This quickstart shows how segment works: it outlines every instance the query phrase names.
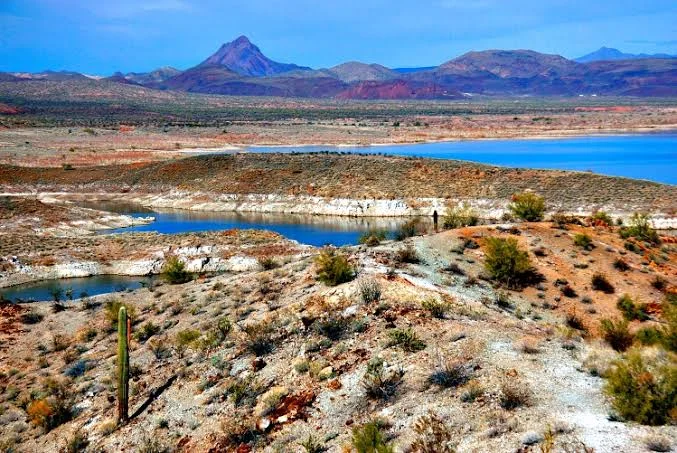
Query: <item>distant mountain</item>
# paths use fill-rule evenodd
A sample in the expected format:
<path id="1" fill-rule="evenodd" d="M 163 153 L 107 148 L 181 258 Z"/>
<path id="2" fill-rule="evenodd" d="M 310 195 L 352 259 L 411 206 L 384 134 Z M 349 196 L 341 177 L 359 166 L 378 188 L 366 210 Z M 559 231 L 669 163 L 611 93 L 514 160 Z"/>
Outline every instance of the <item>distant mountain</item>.
<path id="1" fill-rule="evenodd" d="M 100 80 L 105 80 L 118 83 L 133 85 L 142 85 L 125 77 L 125 75 L 120 72 L 116 72 L 111 76 Z"/>
<path id="2" fill-rule="evenodd" d="M 580 68 L 578 64 L 558 55 L 544 54 L 529 50 L 488 50 L 476 52 L 470 52 L 440 65 L 436 71 L 445 73 L 468 74 L 488 73 L 501 78 L 527 78 L 541 76 L 546 76 L 550 77 L 563 74 L 568 74 L 576 71 Z"/>
<path id="3" fill-rule="evenodd" d="M 597 61 L 610 61 L 619 60 L 642 59 L 651 58 L 656 59 L 677 58 L 677 56 L 662 53 L 656 54 L 636 54 L 624 53 L 617 49 L 605 47 L 601 47 L 601 48 L 593 52 L 575 59 L 574 61 L 581 63 L 585 63 Z"/>
<path id="4" fill-rule="evenodd" d="M 348 89 L 335 96 L 339 99 L 361 99 L 365 100 L 372 99 L 437 99 L 446 98 L 451 99 L 464 97 L 458 91 L 431 83 L 401 80 L 391 80 L 387 81 L 363 81 L 353 85 Z"/>
<path id="5" fill-rule="evenodd" d="M 437 67 L 390 69 L 384 66 L 351 61 L 328 69 L 315 69 L 272 61 L 245 37 L 221 46 L 218 51 L 199 64 L 183 72 L 167 66 L 147 73 L 115 74 L 102 80 L 69 71 L 35 73 L 0 73 L 0 82 L 21 91 L 16 82 L 29 81 L 38 88 L 43 80 L 63 84 L 67 95 L 79 96 L 92 89 L 91 83 L 107 83 L 106 87 L 128 85 L 128 91 L 147 94 L 148 90 L 139 90 L 139 85 L 157 90 L 242 96 L 267 96 L 352 99 L 451 99 L 469 96 L 568 96 L 591 95 L 677 97 L 677 58 L 634 58 L 612 59 L 583 63 L 570 60 L 558 55 L 545 54 L 529 50 L 498 50 L 472 51 L 448 61 Z M 619 53 L 612 49 L 604 49 L 603 58 L 610 58 Z M 71 92 L 75 86 L 82 86 L 83 90 Z"/>
<path id="6" fill-rule="evenodd" d="M 294 64 L 288 64 L 276 62 L 268 58 L 262 53 L 258 47 L 251 43 L 246 36 L 242 36 L 229 43 L 224 44 L 212 55 L 205 60 L 200 66 L 223 66 L 240 75 L 257 77 L 268 76 L 301 69 L 311 70 L 310 68 L 298 66 Z"/>
<path id="7" fill-rule="evenodd" d="M 336 77 L 344 82 L 369 81 L 374 81 L 387 80 L 396 78 L 398 74 L 389 68 L 376 64 L 368 64 L 352 61 L 353 62 L 348 62 L 332 67 L 328 71 Z"/>
<path id="8" fill-rule="evenodd" d="M 161 83 L 170 78 L 178 75 L 182 72 L 175 68 L 169 66 L 165 66 L 146 73 L 137 73 L 131 72 L 124 75 L 125 78 L 136 83 L 141 84 Z"/>

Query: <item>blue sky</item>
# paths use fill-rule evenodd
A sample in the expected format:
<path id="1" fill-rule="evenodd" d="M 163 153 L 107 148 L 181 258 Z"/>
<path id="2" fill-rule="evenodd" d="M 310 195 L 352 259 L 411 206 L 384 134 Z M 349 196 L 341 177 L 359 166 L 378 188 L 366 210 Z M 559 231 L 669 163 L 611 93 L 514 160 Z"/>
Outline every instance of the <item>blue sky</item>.
<path id="1" fill-rule="evenodd" d="M 245 34 L 273 60 L 315 67 L 329 67 L 348 60 L 380 63 L 392 67 L 437 65 L 469 50 L 526 48 L 573 58 L 594 50 L 604 45 L 628 52 L 654 52 L 677 53 L 677 3 L 673 0 L 624 0 L 606 1 L 584 0 L 423 0 L 413 1 L 383 0 L 242 0 L 238 1 L 196 0 L 0 0 L 0 71 L 39 71 L 45 69 L 69 69 L 91 74 L 109 74 L 115 71 L 146 71 L 166 64 L 184 69 L 201 62 L 223 43 Z"/>

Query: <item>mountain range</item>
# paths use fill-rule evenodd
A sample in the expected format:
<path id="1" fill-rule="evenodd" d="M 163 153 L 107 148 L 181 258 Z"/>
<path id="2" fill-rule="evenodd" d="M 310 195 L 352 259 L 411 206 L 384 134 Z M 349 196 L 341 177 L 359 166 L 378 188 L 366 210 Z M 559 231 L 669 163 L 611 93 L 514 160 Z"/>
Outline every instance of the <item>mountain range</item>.
<path id="1" fill-rule="evenodd" d="M 480 95 L 487 96 L 571 96 L 592 95 L 677 96 L 677 58 L 667 55 L 625 54 L 615 49 L 603 47 L 597 51 L 574 60 L 530 50 L 498 50 L 472 51 L 434 67 L 391 69 L 381 65 L 351 61 L 329 68 L 315 69 L 291 63 L 280 63 L 269 58 L 244 35 L 224 44 L 213 54 L 197 65 L 184 71 L 167 66 L 147 73 L 116 73 L 104 79 L 113 82 L 142 86 L 153 89 L 215 94 L 350 99 L 454 99 Z M 34 73 L 0 73 L 0 82 L 79 80 L 93 77 L 69 71 Z"/>
<path id="2" fill-rule="evenodd" d="M 653 58 L 664 59 L 677 58 L 677 56 L 663 53 L 653 54 L 644 54 L 646 53 L 637 54 L 625 53 L 615 48 L 601 47 L 600 49 L 575 59 L 576 62 L 585 63 L 596 61 L 628 60 L 633 59 L 642 59 Z"/>

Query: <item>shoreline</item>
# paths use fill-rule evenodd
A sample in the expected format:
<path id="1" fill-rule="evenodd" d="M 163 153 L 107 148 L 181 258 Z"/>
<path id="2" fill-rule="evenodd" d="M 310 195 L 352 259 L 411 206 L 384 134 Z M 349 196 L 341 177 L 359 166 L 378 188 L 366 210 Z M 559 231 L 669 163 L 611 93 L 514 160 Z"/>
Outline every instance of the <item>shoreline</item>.
<path id="1" fill-rule="evenodd" d="M 317 147 L 346 148 L 372 148 L 392 146 L 405 146 L 444 143 L 483 141 L 505 141 L 558 140 L 574 138 L 599 137 L 622 137 L 646 135 L 669 133 L 677 133 L 677 124 L 674 125 L 662 126 L 629 128 L 598 130 L 589 129 L 583 130 L 554 130 L 552 135 L 542 133 L 531 135 L 507 135 L 503 137 L 452 137 L 435 140 L 402 141 L 392 142 L 348 143 L 344 142 L 324 143 L 292 143 L 288 144 L 272 143 L 226 143 L 222 146 L 211 148 L 188 148 L 177 150 L 149 150 L 153 152 L 170 152 L 190 154 L 206 154 L 224 152 L 255 152 L 247 148 L 304 148 Z"/>

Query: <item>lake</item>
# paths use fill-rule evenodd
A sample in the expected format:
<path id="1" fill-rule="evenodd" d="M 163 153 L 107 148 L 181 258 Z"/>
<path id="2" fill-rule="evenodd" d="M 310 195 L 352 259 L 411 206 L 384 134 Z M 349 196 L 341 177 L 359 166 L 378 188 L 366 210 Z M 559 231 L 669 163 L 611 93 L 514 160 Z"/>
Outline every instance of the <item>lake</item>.
<path id="1" fill-rule="evenodd" d="M 460 141 L 402 145 L 381 145 L 365 147 L 355 146 L 294 146 L 272 147 L 252 146 L 244 149 L 249 152 L 309 152 L 324 151 L 397 155 L 462 160 L 511 167 L 589 171 L 601 174 L 648 180 L 677 185 L 677 132 L 647 134 L 590 136 L 556 139 L 517 139 Z"/>
<path id="2" fill-rule="evenodd" d="M 149 224 L 104 231 L 101 233 L 106 234 L 137 232 L 154 232 L 166 234 L 236 229 L 253 229 L 273 231 L 300 243 L 316 246 L 331 244 L 337 246 L 357 244 L 360 236 L 371 229 L 394 231 L 408 218 L 378 218 L 307 215 L 260 213 L 222 212 L 210 212 L 170 209 L 151 210 L 135 204 L 111 202 L 77 202 L 81 206 L 140 217 L 155 216 L 155 221 Z"/>
<path id="3" fill-rule="evenodd" d="M 5 288 L 0 288 L 0 294 L 5 299 L 13 302 L 46 301 L 54 300 L 54 295 L 58 294 L 60 300 L 65 303 L 70 299 L 122 291 L 137 289 L 151 282 L 152 277 L 111 275 L 97 275 L 88 277 L 45 280 L 17 285 Z"/>

